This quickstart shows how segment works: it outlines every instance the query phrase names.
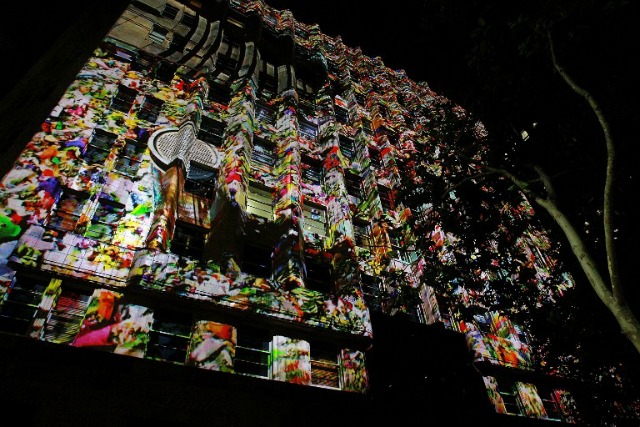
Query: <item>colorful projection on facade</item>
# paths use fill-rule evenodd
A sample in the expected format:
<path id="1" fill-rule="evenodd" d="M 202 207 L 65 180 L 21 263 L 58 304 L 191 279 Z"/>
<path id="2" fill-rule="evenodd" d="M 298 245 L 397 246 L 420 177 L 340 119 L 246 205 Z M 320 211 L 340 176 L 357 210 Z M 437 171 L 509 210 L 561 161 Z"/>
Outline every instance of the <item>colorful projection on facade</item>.
<path id="1" fill-rule="evenodd" d="M 125 294 L 102 288 L 95 289 L 92 294 L 88 289 L 82 293 L 70 292 L 61 279 L 51 279 L 49 283 L 40 285 L 40 301 L 33 300 L 33 313 L 28 335 L 35 339 L 78 347 L 84 347 L 134 357 L 168 361 L 150 350 L 150 343 L 167 349 L 176 344 L 170 340 L 177 330 L 186 327 L 187 339 L 179 341 L 183 359 L 170 361 L 203 369 L 234 373 L 234 363 L 236 359 L 237 328 L 232 325 L 206 320 L 195 320 L 192 325 L 173 325 L 174 330 L 163 329 L 152 309 L 136 304 L 129 303 Z M 315 345 L 306 341 L 276 335 L 269 346 L 269 366 L 265 378 L 297 384 L 311 385 L 312 368 L 309 354 Z M 362 393 L 368 389 L 368 384 L 363 352 L 341 348 L 336 354 L 340 379 L 334 386 L 346 391 Z M 16 294 L 29 284 L 16 281 L 17 285 L 7 290 Z"/>
<path id="2" fill-rule="evenodd" d="M 517 368 L 530 370 L 534 369 L 529 345 L 521 340 L 515 327 L 507 317 L 496 312 L 491 312 L 484 316 L 476 316 L 475 322 L 469 322 L 461 321 L 458 330 L 465 334 L 469 349 L 473 352 L 475 360 L 488 362 Z"/>
<path id="3" fill-rule="evenodd" d="M 225 372 L 233 372 L 233 362 L 235 354 L 236 340 L 236 329 L 231 326 L 209 321 L 200 321 L 195 324 L 191 337 L 186 364 L 200 368 Z"/>
<path id="4" fill-rule="evenodd" d="M 482 331 L 470 318 L 460 322 L 451 312 L 456 307 L 442 307 L 433 288 L 421 282 L 426 269 L 425 254 L 418 251 L 413 228 L 424 213 L 401 204 L 402 178 L 423 179 L 414 172 L 413 156 L 420 151 L 430 156 L 420 164 L 436 177 L 452 173 L 445 164 L 446 150 L 430 120 L 443 104 L 457 117 L 466 113 L 404 73 L 387 68 L 380 58 L 372 58 L 321 32 L 317 26 L 296 22 L 288 11 L 275 11 L 260 1 L 231 1 L 229 5 L 240 13 L 258 12 L 266 31 L 292 37 L 301 55 L 324 65 L 328 80 L 318 84 L 290 65 L 275 66 L 257 54 L 257 43 L 245 44 L 230 70 L 216 61 L 232 50 L 219 34 L 224 26 L 207 22 L 212 35 L 194 52 L 165 47 L 171 38 L 192 37 L 161 13 L 166 2 L 141 2 L 158 13 L 132 5 L 93 54 L 0 183 L 0 296 L 16 288 L 17 276 L 38 271 L 81 282 L 92 293 L 68 296 L 57 281 L 49 284 L 29 335 L 34 338 L 145 357 L 145 344 L 153 330 L 155 310 L 126 302 L 129 288 L 188 299 L 366 338 L 373 336 L 367 303 L 377 303 L 388 313 L 411 313 L 424 323 L 441 322 L 464 333 L 477 360 L 526 369 L 534 368 L 528 347 L 505 318 L 487 319 L 492 328 Z M 232 373 L 240 327 L 202 319 L 190 326 L 189 347 L 177 362 Z M 272 378 L 309 385 L 312 375 L 308 341 L 277 336 L 272 343 Z M 363 393 L 369 385 L 362 350 L 340 349 L 340 388 Z M 248 273 L 239 241 L 250 232 L 270 237 L 270 273 Z M 555 261 L 542 255 L 547 245 L 546 237 L 532 231 L 518 241 L 542 283 Z M 453 263 L 456 237 L 436 223 L 431 234 L 432 252 L 443 266 Z M 80 313 L 85 317 L 57 332 L 41 314 L 58 308 Z M 330 271 L 330 292 L 313 289 L 309 260 L 317 261 Z M 404 287 L 417 291 L 419 303 L 390 304 Z M 445 296 L 467 305 L 470 296 L 458 287 Z M 168 38 L 156 40 L 149 23 L 165 28 Z M 524 203 L 504 209 L 528 215 L 530 206 Z M 161 74 L 165 66 L 175 66 L 168 77 Z M 228 99 L 212 94 L 222 88 Z M 275 90 L 262 83 L 271 77 Z M 374 284 L 365 283 L 364 277 L 374 278 Z"/>
<path id="5" fill-rule="evenodd" d="M 568 391 L 560 389 L 553 389 L 542 394 L 534 384 L 520 382 L 502 381 L 490 376 L 484 376 L 483 379 L 489 398 L 497 413 L 524 416 L 532 418 L 550 419 L 573 424 L 578 422 L 576 403 L 574 398 Z"/>

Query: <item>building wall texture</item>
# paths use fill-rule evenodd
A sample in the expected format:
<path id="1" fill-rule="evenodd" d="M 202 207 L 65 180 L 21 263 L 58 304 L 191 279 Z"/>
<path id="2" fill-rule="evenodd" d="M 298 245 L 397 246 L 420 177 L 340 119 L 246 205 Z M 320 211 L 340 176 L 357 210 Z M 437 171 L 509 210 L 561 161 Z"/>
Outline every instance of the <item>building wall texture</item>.
<path id="1" fill-rule="evenodd" d="M 479 324 L 452 318 L 430 287 L 419 284 L 423 267 L 406 220 L 415 213 L 395 201 L 402 175 L 398 160 L 429 144 L 428 117 L 424 112 L 439 98 L 425 83 L 412 82 L 403 71 L 387 69 L 380 58 L 372 58 L 321 32 L 318 26 L 297 22 L 290 12 L 274 10 L 260 1 L 205 2 L 190 6 L 175 1 L 149 0 L 130 3 L 89 57 L 50 113 L 42 118 L 41 129 L 21 144 L 21 151 L 0 182 L 0 329 L 7 334 L 66 347 L 87 348 L 140 359 L 242 376 L 365 395 L 371 392 L 368 359 L 376 335 L 371 312 L 406 312 L 417 324 L 442 325 L 467 341 L 472 360 L 534 372 L 531 350 L 517 327 L 499 313 L 487 313 Z M 481 375 L 485 394 L 480 398 L 493 413 L 576 423 L 575 402 L 570 392 L 556 386 L 542 392 L 531 381 L 517 379 L 505 387 L 491 372 Z M 421 295 L 417 307 L 387 306 L 378 295 L 394 289 L 379 278 L 397 271 Z M 436 228 L 432 238 L 446 247 L 447 234 Z"/>

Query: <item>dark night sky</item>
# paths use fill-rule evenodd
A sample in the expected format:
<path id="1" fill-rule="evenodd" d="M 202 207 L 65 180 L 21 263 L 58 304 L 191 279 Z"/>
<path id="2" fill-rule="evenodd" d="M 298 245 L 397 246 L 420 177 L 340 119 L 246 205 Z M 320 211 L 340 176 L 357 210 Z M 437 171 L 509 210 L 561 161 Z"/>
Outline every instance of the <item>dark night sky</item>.
<path id="1" fill-rule="evenodd" d="M 462 76 L 461 64 L 462 60 L 460 52 L 450 47 L 455 40 L 439 40 L 427 39 L 420 27 L 420 22 L 425 16 L 423 10 L 422 1 L 397 0 L 393 2 L 385 1 L 352 2 L 332 0 L 316 2 L 293 0 L 266 0 L 267 4 L 277 9 L 289 9 L 296 19 L 307 24 L 317 23 L 323 33 L 334 37 L 340 35 L 347 46 L 360 47 L 365 55 L 373 57 L 380 56 L 387 67 L 394 69 L 404 69 L 413 81 L 426 81 L 439 94 L 447 96 L 446 88 L 455 83 L 457 77 Z"/>
<path id="2" fill-rule="evenodd" d="M 413 80 L 426 81 L 440 94 L 447 96 L 446 88 L 455 82 L 462 70 L 459 52 L 449 47 L 452 40 L 426 40 L 420 37 L 420 20 L 422 16 L 422 1 L 397 0 L 393 2 L 383 1 L 348 1 L 329 0 L 317 2 L 294 0 L 266 0 L 267 4 L 277 9 L 290 9 L 297 20 L 309 24 L 318 23 L 323 33 L 334 37 L 340 35 L 347 46 L 361 48 L 364 54 L 372 57 L 380 56 L 385 64 L 392 69 L 404 69 Z M 15 81 L 31 67 L 38 57 L 65 28 L 65 24 L 78 14 L 81 3 L 76 0 L 62 0 L 55 2 L 44 2 L 35 9 L 20 2 L 11 2 L 5 5 L 5 16 L 17 17 L 0 24 L 0 54 L 3 59 L 10 58 L 10 67 L 2 67 L 1 76 L 5 84 L 0 87 L 0 98 L 5 95 Z"/>

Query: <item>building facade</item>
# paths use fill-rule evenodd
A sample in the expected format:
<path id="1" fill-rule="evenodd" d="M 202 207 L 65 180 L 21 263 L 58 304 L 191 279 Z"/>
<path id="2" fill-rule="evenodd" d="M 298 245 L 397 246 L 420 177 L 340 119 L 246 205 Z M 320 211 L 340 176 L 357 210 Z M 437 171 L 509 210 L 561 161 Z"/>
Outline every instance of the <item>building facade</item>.
<path id="1" fill-rule="evenodd" d="M 19 347 L 29 354 L 45 351 L 71 366 L 96 361 L 100 376 L 111 375 L 106 365 L 172 379 L 137 395 L 132 381 L 120 395 L 156 403 L 152 412 L 125 415 L 131 420 L 151 420 L 174 408 L 188 422 L 218 410 L 204 404 L 210 394 L 238 412 L 218 412 L 221 422 L 250 424 L 239 400 L 254 402 L 257 396 L 279 395 L 278 403 L 259 403 L 255 420 L 283 424 L 288 414 L 265 414 L 285 401 L 322 401 L 340 407 L 338 424 L 366 419 L 409 420 L 428 399 L 435 418 L 458 418 L 484 425 L 580 423 L 574 392 L 565 384 L 538 373 L 524 331 L 499 312 L 487 312 L 469 319 L 456 315 L 455 307 L 442 306 L 432 288 L 421 283 L 422 263 L 407 219 L 415 213 L 397 201 L 405 155 L 425 144 L 428 122 L 420 112 L 439 95 L 381 62 L 322 33 L 318 26 L 297 22 L 289 11 L 278 11 L 259 1 L 186 2 L 149 0 L 131 2 L 29 141 L 23 141 L 21 152 L 0 183 L 0 295 L 0 327 L 8 349 Z M 394 304 L 394 272 L 420 296 L 416 305 Z M 55 406 L 43 397 L 33 418 L 51 416 Z M 177 383 L 182 397 L 163 400 L 157 394 L 171 389 Z M 435 228 L 431 238 L 443 248 L 450 236 Z M 309 424 L 325 423 L 327 418 L 302 415 Z M 18 367 L 21 356 L 4 362 Z M 530 242 L 524 249 L 534 251 L 539 247 Z M 196 395 L 190 406 L 184 396 Z M 205 389 L 211 380 L 217 391 Z M 409 401 L 416 409 L 402 408 Z M 470 411 L 454 411 L 461 405 Z"/>

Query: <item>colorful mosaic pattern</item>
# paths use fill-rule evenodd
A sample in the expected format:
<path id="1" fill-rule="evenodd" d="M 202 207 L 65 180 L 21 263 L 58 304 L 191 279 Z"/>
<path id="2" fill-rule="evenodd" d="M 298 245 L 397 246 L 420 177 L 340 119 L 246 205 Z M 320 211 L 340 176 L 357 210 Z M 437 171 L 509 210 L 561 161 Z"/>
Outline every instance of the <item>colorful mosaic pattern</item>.
<path id="1" fill-rule="evenodd" d="M 272 375 L 274 379 L 290 383 L 307 385 L 311 384 L 311 370 L 310 347 L 309 343 L 303 340 L 293 339 L 282 336 L 275 336 L 272 344 L 273 348 L 272 353 Z"/>
<path id="2" fill-rule="evenodd" d="M 236 329 L 232 326 L 209 321 L 198 321 L 194 326 L 189 345 L 188 354 L 186 364 L 192 366 L 204 369 L 226 372 L 234 372 L 233 363 L 235 355 L 236 343 Z"/>

